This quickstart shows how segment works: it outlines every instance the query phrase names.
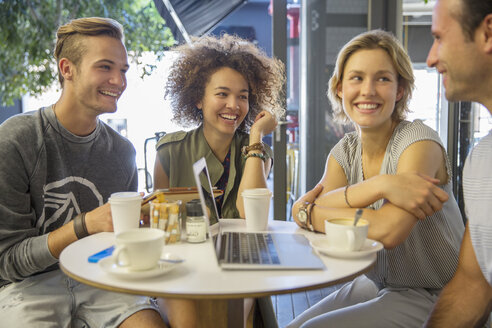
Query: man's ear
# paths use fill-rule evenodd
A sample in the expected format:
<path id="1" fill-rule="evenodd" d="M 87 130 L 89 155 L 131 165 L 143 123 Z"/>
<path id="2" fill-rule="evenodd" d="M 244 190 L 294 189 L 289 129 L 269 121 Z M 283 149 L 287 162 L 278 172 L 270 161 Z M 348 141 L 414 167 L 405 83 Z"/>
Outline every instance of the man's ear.
<path id="1" fill-rule="evenodd" d="M 60 60 L 58 65 L 60 74 L 63 76 L 64 80 L 72 80 L 74 74 L 75 68 L 75 66 L 69 59 L 65 58 L 60 59 Z"/>
<path id="2" fill-rule="evenodd" d="M 199 110 L 203 110 L 202 109 L 203 106 L 202 101 L 201 101 L 197 103 L 196 106 Z"/>
<path id="3" fill-rule="evenodd" d="M 483 33 L 484 41 L 484 51 L 488 54 L 492 54 L 492 13 L 486 16 L 482 22 L 482 24 L 479 28 L 479 30 Z"/>

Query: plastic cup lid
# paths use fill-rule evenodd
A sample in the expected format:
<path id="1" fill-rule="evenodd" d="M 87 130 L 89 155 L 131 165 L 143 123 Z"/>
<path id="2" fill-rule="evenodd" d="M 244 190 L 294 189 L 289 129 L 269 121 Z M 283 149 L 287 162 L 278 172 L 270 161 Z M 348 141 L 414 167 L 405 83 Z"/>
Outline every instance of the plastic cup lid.
<path id="1" fill-rule="evenodd" d="M 121 202 L 137 200 L 141 200 L 142 198 L 142 196 L 137 192 L 119 192 L 111 194 L 111 195 L 109 199 L 110 202 L 117 202 L 121 201 Z"/>
<path id="2" fill-rule="evenodd" d="M 272 192 L 267 188 L 255 188 L 253 189 L 249 189 L 243 190 L 242 194 L 240 194 L 244 197 L 258 197 L 271 196 L 272 194 Z"/>

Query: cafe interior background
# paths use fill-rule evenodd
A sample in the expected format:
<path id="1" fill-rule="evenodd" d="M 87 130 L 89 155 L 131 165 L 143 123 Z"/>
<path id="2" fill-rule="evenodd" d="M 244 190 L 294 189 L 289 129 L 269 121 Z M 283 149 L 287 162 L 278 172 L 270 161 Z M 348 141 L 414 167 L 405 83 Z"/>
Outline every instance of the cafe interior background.
<path id="1" fill-rule="evenodd" d="M 287 114 L 274 133 L 265 140 L 273 146 L 275 164 L 268 180 L 274 195 L 271 208 L 271 219 L 292 220 L 290 211 L 293 201 L 316 184 L 322 175 L 326 158 L 330 150 L 349 128 L 333 123 L 330 113 L 331 109 L 325 94 L 328 80 L 333 70 L 336 55 L 341 46 L 358 33 L 375 28 L 382 28 L 393 32 L 400 38 L 410 55 L 415 68 L 416 88 L 410 107 L 410 120 L 418 118 L 437 131 L 446 146 L 453 166 L 454 192 L 462 209 L 461 169 L 469 149 L 492 128 L 492 121 L 484 107 L 474 103 L 448 103 L 444 97 L 440 76 L 434 69 L 426 68 L 425 59 L 432 42 L 430 30 L 433 1 L 410 0 L 224 0 L 200 1 L 154 0 L 154 4 L 179 42 L 186 42 L 190 35 L 233 33 L 253 41 L 269 55 L 276 56 L 286 63 L 287 71 L 286 102 Z M 168 70 L 174 57 L 172 52 L 167 52 L 161 61 L 156 61 L 155 56 L 149 53 L 142 58 L 142 63 L 156 65 L 155 73 L 142 79 L 136 66 L 132 65 L 127 74 L 128 86 L 120 100 L 117 113 L 100 116 L 103 120 L 129 139 L 136 148 L 140 191 L 151 192 L 156 139 L 161 135 L 182 129 L 171 121 L 170 101 L 164 99 L 164 86 Z M 26 95 L 9 108 L 0 108 L 0 124 L 11 114 L 35 110 L 56 101 L 60 93 L 57 82 L 49 91 L 38 97 Z M 175 13 L 173 18 L 169 10 Z"/>

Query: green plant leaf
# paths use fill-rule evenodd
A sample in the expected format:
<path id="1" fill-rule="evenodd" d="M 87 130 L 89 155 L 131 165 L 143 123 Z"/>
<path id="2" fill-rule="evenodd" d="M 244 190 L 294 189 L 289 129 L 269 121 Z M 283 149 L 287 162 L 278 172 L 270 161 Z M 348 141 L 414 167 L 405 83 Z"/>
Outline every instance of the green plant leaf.
<path id="1" fill-rule="evenodd" d="M 176 42 L 171 32 L 155 8 L 152 0 L 10 0 L 0 2 L 0 102 L 4 105 L 12 105 L 14 100 L 20 98 L 27 93 L 35 96 L 41 94 L 55 82 L 57 78 L 56 63 L 52 54 L 55 42 L 55 36 L 57 27 L 75 18 L 96 16 L 113 18 L 121 23 L 125 30 L 125 43 L 132 61 L 136 63 L 143 52 L 151 52 L 156 54 L 157 59 L 161 59 L 165 51 Z M 151 66 L 142 69 L 142 76 L 149 75 L 153 70 Z"/>

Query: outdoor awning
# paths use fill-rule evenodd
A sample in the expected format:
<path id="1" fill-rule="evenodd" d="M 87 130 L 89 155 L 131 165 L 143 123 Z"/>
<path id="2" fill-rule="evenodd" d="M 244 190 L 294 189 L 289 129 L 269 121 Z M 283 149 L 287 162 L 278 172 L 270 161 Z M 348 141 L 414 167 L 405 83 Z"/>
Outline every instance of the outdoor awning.
<path id="1" fill-rule="evenodd" d="M 167 25 L 171 30 L 176 40 L 180 43 L 189 42 L 189 36 L 200 36 L 210 31 L 223 19 L 229 14 L 240 6 L 246 3 L 248 0 L 153 0 L 159 13 L 164 19 Z"/>

